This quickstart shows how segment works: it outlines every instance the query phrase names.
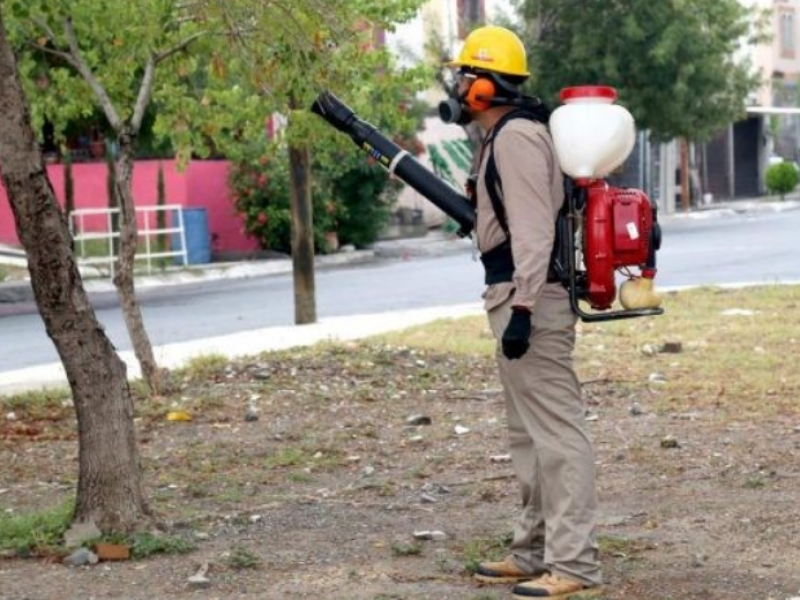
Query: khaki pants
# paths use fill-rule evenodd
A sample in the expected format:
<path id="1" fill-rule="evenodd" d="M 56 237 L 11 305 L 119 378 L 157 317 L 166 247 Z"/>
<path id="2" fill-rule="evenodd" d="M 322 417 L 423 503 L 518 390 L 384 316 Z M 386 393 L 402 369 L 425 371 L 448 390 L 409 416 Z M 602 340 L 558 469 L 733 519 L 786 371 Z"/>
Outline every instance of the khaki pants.
<path id="1" fill-rule="evenodd" d="M 541 296 L 535 305 L 530 350 L 519 360 L 509 360 L 504 357 L 499 342 L 511 316 L 511 299 L 488 312 L 489 323 L 498 342 L 497 361 L 506 399 L 510 449 L 514 468 L 522 489 L 523 510 L 516 524 L 511 552 L 521 568 L 536 573 L 546 570 L 591 585 L 601 584 L 596 537 L 597 504 L 594 457 L 591 443 L 584 429 L 585 415 L 579 382 L 573 368 L 572 355 L 574 349 L 576 317 L 571 313 L 567 299 Z"/>

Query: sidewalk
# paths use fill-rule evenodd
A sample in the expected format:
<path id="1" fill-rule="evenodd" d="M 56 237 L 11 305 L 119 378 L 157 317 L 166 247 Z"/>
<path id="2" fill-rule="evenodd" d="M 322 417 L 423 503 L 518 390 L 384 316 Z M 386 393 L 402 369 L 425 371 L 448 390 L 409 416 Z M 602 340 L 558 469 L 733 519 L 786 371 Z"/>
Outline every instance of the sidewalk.
<path id="1" fill-rule="evenodd" d="M 193 358 L 204 355 L 221 354 L 232 359 L 264 352 L 311 345 L 324 341 L 343 341 L 354 340 L 403 329 L 441 319 L 455 319 L 470 315 L 482 315 L 482 302 L 461 305 L 322 319 L 316 324 L 297 326 L 280 326 L 173 344 L 154 347 L 154 354 L 160 367 L 175 368 L 186 364 Z M 0 373 L 0 395 L 67 386 L 67 381 L 62 364 L 60 362 Z M 140 378 L 140 368 L 131 350 L 118 353 L 127 366 L 129 378 Z"/>
<path id="2" fill-rule="evenodd" d="M 206 354 L 221 354 L 233 358 L 292 347 L 310 345 L 323 341 L 342 341 L 358 339 L 426 323 L 439 319 L 482 314 L 481 303 L 463 305 L 323 319 L 314 325 L 274 327 L 153 348 L 158 362 L 165 367 L 174 368 L 185 364 L 194 357 Z M 382 258 L 408 259 L 412 257 L 435 256 L 469 251 L 473 242 L 435 229 L 423 237 L 381 241 L 368 250 L 317 257 L 317 267 L 321 269 L 369 262 Z M 137 278 L 137 289 L 142 290 L 165 285 L 178 285 L 220 279 L 241 278 L 290 273 L 293 267 L 289 258 L 261 261 L 205 265 L 164 274 Z M 720 203 L 710 208 L 665 216 L 659 215 L 659 220 L 666 223 L 672 220 L 699 219 L 746 213 L 787 211 L 800 209 L 800 196 L 781 202 L 746 200 Z M 0 395 L 57 386 L 67 386 L 62 364 L 54 363 L 0 374 Z M 32 300 L 29 282 L 0 284 L 0 303 Z M 90 293 L 114 291 L 112 283 L 106 280 L 85 280 L 85 287 Z M 139 368 L 132 352 L 120 352 L 128 367 L 129 377 L 139 377 Z"/>

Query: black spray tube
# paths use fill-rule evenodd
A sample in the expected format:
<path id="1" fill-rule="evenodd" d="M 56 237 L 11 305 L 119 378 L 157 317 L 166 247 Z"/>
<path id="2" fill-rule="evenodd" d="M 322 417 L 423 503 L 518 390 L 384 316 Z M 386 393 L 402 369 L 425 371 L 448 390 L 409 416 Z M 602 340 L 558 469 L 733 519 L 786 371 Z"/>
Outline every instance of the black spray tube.
<path id="1" fill-rule="evenodd" d="M 349 135 L 357 145 L 380 163 L 383 167 L 416 190 L 457 222 L 460 227 L 459 235 L 468 236 L 474 227 L 476 215 L 474 207 L 464 195 L 442 180 L 421 164 L 408 153 L 383 135 L 373 126 L 357 117 L 355 113 L 330 92 L 324 92 L 318 96 L 311 108 L 312 112 L 316 113 L 337 129 Z"/>

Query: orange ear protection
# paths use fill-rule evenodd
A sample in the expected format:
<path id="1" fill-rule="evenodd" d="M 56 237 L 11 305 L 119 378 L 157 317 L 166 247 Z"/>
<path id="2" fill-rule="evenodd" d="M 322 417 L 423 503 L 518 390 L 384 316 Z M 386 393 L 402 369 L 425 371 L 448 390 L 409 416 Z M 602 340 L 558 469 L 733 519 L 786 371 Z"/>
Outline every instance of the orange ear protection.
<path id="1" fill-rule="evenodd" d="M 488 109 L 492 106 L 490 99 L 495 97 L 495 85 L 493 81 L 485 77 L 478 77 L 471 85 L 467 93 L 465 100 L 466 103 L 472 111 L 484 111 Z"/>

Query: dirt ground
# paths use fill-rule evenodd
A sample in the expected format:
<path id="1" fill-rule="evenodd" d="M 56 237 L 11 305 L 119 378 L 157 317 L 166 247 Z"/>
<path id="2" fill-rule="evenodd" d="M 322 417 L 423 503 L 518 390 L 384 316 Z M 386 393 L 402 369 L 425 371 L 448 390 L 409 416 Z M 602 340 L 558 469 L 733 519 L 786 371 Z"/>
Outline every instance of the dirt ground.
<path id="1" fill-rule="evenodd" d="M 161 598 L 510 599 L 510 586 L 480 586 L 470 577 L 469 566 L 488 555 L 501 556 L 519 500 L 510 465 L 497 457 L 506 454 L 504 403 L 491 358 L 487 353 L 457 354 L 378 344 L 352 344 L 270 354 L 229 366 L 212 359 L 186 373 L 182 391 L 172 397 L 139 402 L 139 427 L 144 470 L 152 505 L 173 533 L 197 542 L 193 553 L 76 568 L 63 567 L 56 558 L 0 558 L 0 599 Z M 599 345 L 591 328 L 583 330 L 579 362 L 588 412 L 587 426 L 596 445 L 601 512 L 600 540 L 607 599 L 786 599 L 800 597 L 800 413 L 796 386 L 791 382 L 763 397 L 769 408 L 759 411 L 733 403 L 725 381 L 706 387 L 702 400 L 642 376 L 656 367 L 672 374 L 667 379 L 680 382 L 682 367 L 698 359 L 686 344 L 677 369 L 674 355 L 642 356 L 641 374 L 612 379 L 600 358 L 609 351 L 608 340 Z M 0 509 L 15 514 L 56 505 L 73 493 L 77 468 L 77 448 L 70 406 L 55 398 L 29 410 L 17 409 L 16 420 L 0 424 Z M 209 589 L 191 589 L 186 579 L 208 562 Z M 443 541 L 414 541 L 413 532 L 438 529 L 449 536 Z M 237 568 L 230 556 L 242 551 L 260 561 L 256 568 Z M 192 422 L 166 422 L 165 412 L 178 408 L 190 411 Z M 406 425 L 412 414 L 430 417 L 430 425 Z M 244 422 L 247 405 L 258 407 L 259 421 Z"/>

